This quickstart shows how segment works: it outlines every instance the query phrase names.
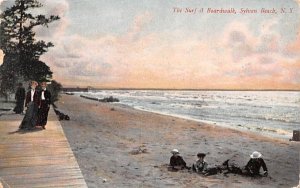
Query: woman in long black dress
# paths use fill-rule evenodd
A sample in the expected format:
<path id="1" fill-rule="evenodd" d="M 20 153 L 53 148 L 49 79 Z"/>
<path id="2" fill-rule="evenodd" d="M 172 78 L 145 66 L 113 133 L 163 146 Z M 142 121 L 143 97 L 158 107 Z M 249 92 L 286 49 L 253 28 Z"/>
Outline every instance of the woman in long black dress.
<path id="1" fill-rule="evenodd" d="M 23 113 L 24 107 L 25 94 L 25 90 L 23 86 L 22 87 L 22 83 L 19 83 L 18 88 L 15 95 L 16 103 L 16 105 L 13 111 L 17 114 L 19 114 Z"/>
<path id="2" fill-rule="evenodd" d="M 39 84 L 35 81 L 31 81 L 31 89 L 27 92 L 26 96 L 25 107 L 27 107 L 26 113 L 23 119 L 19 128 L 21 129 L 30 130 L 35 128 L 37 121 L 38 110 L 40 105 L 40 98 L 39 93 L 36 89 L 36 88 L 38 85 Z"/>

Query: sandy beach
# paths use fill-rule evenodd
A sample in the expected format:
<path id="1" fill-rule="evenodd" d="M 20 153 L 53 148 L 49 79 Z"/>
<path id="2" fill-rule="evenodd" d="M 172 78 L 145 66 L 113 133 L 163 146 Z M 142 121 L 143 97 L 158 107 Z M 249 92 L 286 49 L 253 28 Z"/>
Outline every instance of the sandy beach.
<path id="1" fill-rule="evenodd" d="M 63 95 L 57 105 L 60 111 L 69 115 L 71 119 L 70 121 L 61 121 L 63 128 L 89 187 L 216 187 L 290 187 L 297 186 L 299 182 L 299 153 L 300 143 L 274 139 L 257 135 L 219 127 L 188 120 L 141 111 L 119 104 L 102 103 L 74 96 Z M 206 160 L 210 166 L 218 165 L 227 159 L 231 159 L 240 166 L 244 166 L 249 159 L 249 155 L 255 150 L 262 152 L 269 171 L 269 176 L 257 179 L 231 174 L 227 176 L 221 174 L 205 177 L 187 171 L 175 172 L 167 171 L 167 165 L 171 156 L 170 152 L 173 148 L 177 148 L 189 166 L 196 160 L 195 153 L 202 152 L 207 153 Z M 145 152 L 137 152 L 139 147 Z"/>

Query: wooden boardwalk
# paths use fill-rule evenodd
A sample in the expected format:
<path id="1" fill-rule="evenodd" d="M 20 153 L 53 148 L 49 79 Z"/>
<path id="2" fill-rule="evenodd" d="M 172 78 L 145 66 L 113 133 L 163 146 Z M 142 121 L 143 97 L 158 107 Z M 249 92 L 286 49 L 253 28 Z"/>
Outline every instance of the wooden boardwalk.
<path id="1" fill-rule="evenodd" d="M 8 115 L 15 118 L 6 119 L 0 118 L 0 187 L 17 188 L 54 187 L 58 188 L 69 187 L 77 187 L 82 188 L 87 186 L 77 162 L 66 138 L 62 128 L 53 111 L 52 108 L 49 113 L 49 120 L 45 130 L 37 130 L 28 132 L 18 131 L 18 127 L 23 116 L 19 115 Z"/>

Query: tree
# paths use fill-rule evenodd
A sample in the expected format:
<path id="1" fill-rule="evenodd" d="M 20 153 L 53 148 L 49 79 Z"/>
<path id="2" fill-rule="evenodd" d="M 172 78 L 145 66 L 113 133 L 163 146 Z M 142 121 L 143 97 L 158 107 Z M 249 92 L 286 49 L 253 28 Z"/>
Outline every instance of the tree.
<path id="1" fill-rule="evenodd" d="M 29 64 L 26 64 L 25 67 L 24 72 L 27 76 L 28 80 L 35 80 L 39 82 L 44 81 L 49 82 L 52 77 L 52 71 L 51 71 L 49 66 L 48 66 L 43 62 L 39 60 L 36 60 Z"/>
<path id="2" fill-rule="evenodd" d="M 4 58 L 3 63 L 0 68 L 1 85 L 2 93 L 12 89 L 10 84 L 9 87 L 6 82 L 21 79 L 28 80 L 32 79 L 32 75 L 36 73 L 37 67 L 42 67 L 44 71 L 40 71 L 38 75 L 35 75 L 35 79 L 48 78 L 52 78 L 52 73 L 47 65 L 39 60 L 40 56 L 46 52 L 47 52 L 48 48 L 55 46 L 50 42 L 46 42 L 42 40 L 36 40 L 35 35 L 34 28 L 40 26 L 48 27 L 48 24 L 59 19 L 59 16 L 52 15 L 48 17 L 44 15 L 34 15 L 30 13 L 31 9 L 39 8 L 43 5 L 36 0 L 15 0 L 15 4 L 11 7 L 6 9 L 0 16 L 0 47 L 4 54 Z M 15 78 L 13 79 L 9 78 L 12 74 Z M 16 84 L 12 83 L 13 87 Z"/>
<path id="3" fill-rule="evenodd" d="M 51 100 L 54 105 L 54 102 L 58 100 L 59 98 L 59 93 L 60 93 L 62 89 L 62 85 L 56 81 L 54 79 L 53 81 L 52 79 L 51 84 L 48 85 L 48 88 L 51 93 Z"/>
<path id="4" fill-rule="evenodd" d="M 0 97 L 1 96 L 5 97 L 6 101 L 8 101 L 8 96 L 9 96 L 8 92 L 13 92 L 13 88 L 15 87 L 15 83 L 17 83 L 17 81 L 15 75 L 11 72 L 6 72 L 6 73 L 1 75 L 0 93 Z"/>

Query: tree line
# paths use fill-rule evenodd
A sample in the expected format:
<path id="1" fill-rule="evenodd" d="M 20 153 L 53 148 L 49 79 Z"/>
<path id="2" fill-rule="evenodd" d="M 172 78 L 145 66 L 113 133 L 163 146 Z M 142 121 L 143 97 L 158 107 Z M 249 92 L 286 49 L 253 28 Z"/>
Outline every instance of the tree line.
<path id="1" fill-rule="evenodd" d="M 41 3 L 36 0 L 15 0 L 14 4 L 1 13 L 0 18 L 0 48 L 4 54 L 3 63 L 0 67 L 0 95 L 7 98 L 8 94 L 14 92 L 17 83 L 25 83 L 31 80 L 52 82 L 51 83 L 48 88 L 54 92 L 59 92 L 63 85 L 52 79 L 53 73 L 48 65 L 44 62 L 40 60 L 41 55 L 47 52 L 49 48 L 54 46 L 53 43 L 42 40 L 37 40 L 34 29 L 38 27 L 48 27 L 50 23 L 59 20 L 60 16 L 54 15 L 47 16 L 40 14 L 33 14 L 34 10 L 43 6 Z M 58 93 L 53 93 L 55 97 Z M 54 100 L 58 100 L 56 96 Z"/>

